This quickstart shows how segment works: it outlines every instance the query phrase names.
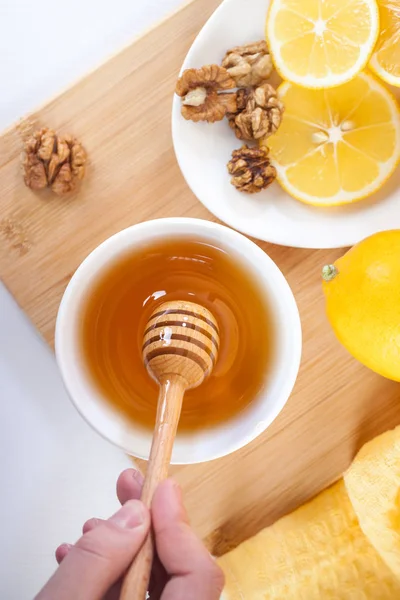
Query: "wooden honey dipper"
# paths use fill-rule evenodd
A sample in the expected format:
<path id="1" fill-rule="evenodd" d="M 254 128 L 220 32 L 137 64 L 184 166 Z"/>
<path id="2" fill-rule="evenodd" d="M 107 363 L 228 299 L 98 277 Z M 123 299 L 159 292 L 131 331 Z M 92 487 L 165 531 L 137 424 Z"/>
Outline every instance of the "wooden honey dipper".
<path id="1" fill-rule="evenodd" d="M 217 323 L 213 315 L 205 308 L 195 303 L 179 301 L 165 302 L 153 312 L 147 324 L 144 334 L 142 351 L 144 363 L 150 375 L 160 386 L 156 421 L 149 461 L 141 499 L 149 509 L 158 483 L 167 477 L 184 395 L 185 391 L 199 386 L 210 374 L 216 362 L 219 348 L 219 332 Z M 154 543 L 151 535 L 149 535 L 124 578 L 120 600 L 145 600 L 153 561 Z"/>

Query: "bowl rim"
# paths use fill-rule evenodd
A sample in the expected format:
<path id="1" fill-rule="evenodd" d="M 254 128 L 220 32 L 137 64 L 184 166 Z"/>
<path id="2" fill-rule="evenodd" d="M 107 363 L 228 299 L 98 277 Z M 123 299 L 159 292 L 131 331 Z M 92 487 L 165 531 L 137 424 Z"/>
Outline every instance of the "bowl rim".
<path id="1" fill-rule="evenodd" d="M 282 294 L 282 301 L 288 311 L 291 321 L 291 359 L 286 372 L 284 386 L 278 397 L 273 403 L 268 418 L 260 421 L 257 426 L 219 451 L 205 451 L 196 457 L 186 458 L 182 450 L 182 456 L 177 452 L 171 464 L 193 464 L 213 460 L 229 454 L 245 446 L 261 434 L 274 421 L 285 405 L 290 396 L 297 378 L 301 360 L 302 346 L 302 337 L 300 317 L 295 298 L 289 285 L 279 268 L 271 258 L 255 243 L 236 231 L 220 224 L 195 218 L 173 217 L 142 222 L 124 229 L 105 240 L 90 253 L 80 264 L 69 282 L 62 298 L 57 316 L 55 335 L 55 354 L 65 387 L 74 406 L 90 426 L 106 439 L 127 453 L 141 459 L 148 460 L 148 453 L 135 449 L 133 441 L 130 447 L 115 438 L 89 416 L 88 399 L 79 396 L 82 380 L 88 389 L 87 396 L 96 397 L 95 386 L 90 385 L 88 375 L 85 382 L 84 368 L 77 367 L 75 357 L 65 340 L 71 321 L 72 315 L 77 312 L 85 290 L 89 289 L 93 279 L 116 258 L 129 248 L 135 246 L 134 236 L 139 232 L 149 233 L 147 240 L 155 239 L 154 228 L 158 227 L 159 236 L 167 234 L 169 229 L 172 236 L 184 235 L 184 231 L 191 227 L 198 230 L 198 236 L 209 231 L 222 234 L 221 244 L 223 248 L 227 236 L 241 248 L 255 256 L 254 260 L 261 260 L 263 269 L 274 276 L 279 283 Z M 208 435 L 222 435 L 224 428 L 224 424 L 211 429 Z M 174 227 L 181 227 L 181 233 L 171 233 Z M 80 376 L 81 381 L 76 383 L 73 374 Z M 195 437 L 189 432 L 187 439 Z M 94 402 L 98 404 L 100 393 Z M 245 259 L 251 267 L 250 258 Z M 73 334 L 69 331 L 68 335 L 73 339 Z M 72 342 L 72 348 L 78 345 Z M 208 431 L 203 431 L 202 435 L 206 435 Z M 264 399 L 265 391 L 260 396 Z"/>

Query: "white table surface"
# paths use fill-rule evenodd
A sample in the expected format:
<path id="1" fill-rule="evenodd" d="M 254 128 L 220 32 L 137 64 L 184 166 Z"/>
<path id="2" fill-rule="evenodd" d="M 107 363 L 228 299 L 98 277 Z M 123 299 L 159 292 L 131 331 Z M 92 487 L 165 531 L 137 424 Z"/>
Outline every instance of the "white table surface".
<path id="1" fill-rule="evenodd" d="M 128 458 L 94 433 L 74 410 L 63 388 L 53 355 L 0 282 L 0 519 L 1 535 L 0 558 L 0 600 L 30 600 L 55 568 L 54 549 L 60 542 L 76 540 L 83 521 L 92 516 L 106 516 L 116 509 L 115 480 L 120 471 L 131 464 Z M 181 4 L 181 0 L 111 0 L 69 0 L 68 4 L 46 0 L 0 0 L 0 130 L 5 129 L 20 117 L 56 94 L 117 51 Z"/>

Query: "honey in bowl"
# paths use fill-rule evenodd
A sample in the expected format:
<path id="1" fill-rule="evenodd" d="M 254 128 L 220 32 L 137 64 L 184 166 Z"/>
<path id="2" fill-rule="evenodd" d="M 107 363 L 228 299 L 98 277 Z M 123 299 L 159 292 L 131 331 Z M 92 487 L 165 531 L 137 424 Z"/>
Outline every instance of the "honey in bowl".
<path id="1" fill-rule="evenodd" d="M 161 241 L 154 241 L 119 258 L 102 273 L 91 290 L 84 306 L 81 332 L 84 363 L 92 380 L 105 398 L 137 424 L 153 430 L 157 406 L 158 386 L 148 375 L 142 360 L 143 335 L 148 319 L 157 306 L 167 301 L 182 300 L 198 303 L 211 311 L 218 323 L 220 334 L 220 348 L 217 362 L 210 377 L 200 387 L 186 391 L 178 431 L 185 432 L 211 427 L 231 419 L 247 407 L 265 386 L 273 359 L 274 326 L 270 310 L 259 292 L 257 283 L 241 264 L 222 249 L 201 240 L 180 238 Z"/>

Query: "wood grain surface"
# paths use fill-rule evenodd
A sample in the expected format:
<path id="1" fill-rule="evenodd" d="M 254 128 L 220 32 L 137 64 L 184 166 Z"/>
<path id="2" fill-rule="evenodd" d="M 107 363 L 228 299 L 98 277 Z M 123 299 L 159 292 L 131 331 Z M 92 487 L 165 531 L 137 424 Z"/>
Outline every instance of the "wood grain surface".
<path id="1" fill-rule="evenodd" d="M 175 80 L 184 57 L 198 31 L 218 4 L 218 0 L 193 0 L 174 15 L 47 105 L 0 137 L 0 274 L 5 284 L 49 344 L 53 345 L 55 318 L 60 299 L 72 274 L 84 257 L 108 236 L 134 223 L 155 217 L 186 216 L 215 220 L 190 192 L 181 175 L 173 152 L 170 129 L 170 112 Z M 324 263 L 334 261 L 343 251 L 315 251 L 284 248 L 261 243 L 262 247 L 280 267 L 291 285 L 300 309 L 304 336 L 304 346 L 301 370 L 294 392 L 282 413 L 265 434 L 240 452 L 212 463 L 174 468 L 173 474 L 183 486 L 187 505 L 193 524 L 215 553 L 221 554 L 310 498 L 337 479 L 348 465 L 359 447 L 367 440 L 400 422 L 400 387 L 372 373 L 352 359 L 336 341 L 325 318 L 319 271 Z M 32 126 L 46 125 L 76 135 L 84 144 L 90 158 L 89 172 L 78 195 L 62 200 L 47 193 L 36 195 L 24 186 L 20 171 L 21 139 Z"/>

